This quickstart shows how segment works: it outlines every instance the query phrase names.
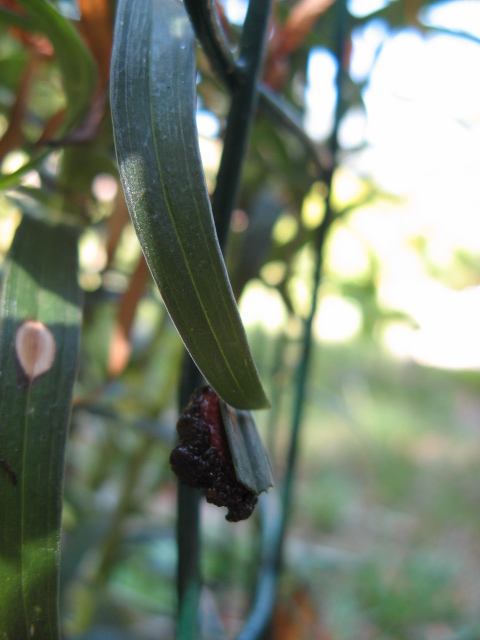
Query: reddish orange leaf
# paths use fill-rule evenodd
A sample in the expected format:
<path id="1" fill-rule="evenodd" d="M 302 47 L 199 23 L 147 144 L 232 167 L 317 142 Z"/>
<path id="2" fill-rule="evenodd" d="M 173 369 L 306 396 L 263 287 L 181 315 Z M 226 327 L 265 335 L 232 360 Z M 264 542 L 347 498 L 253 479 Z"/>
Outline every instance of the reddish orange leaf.
<path id="1" fill-rule="evenodd" d="M 275 28 L 271 39 L 264 72 L 264 83 L 276 90 L 281 90 L 285 82 L 288 70 L 288 56 L 300 47 L 318 19 L 332 5 L 335 0 L 300 0 L 290 13 L 284 24 Z"/>
<path id="2" fill-rule="evenodd" d="M 28 61 L 23 75 L 18 87 L 16 99 L 10 111 L 10 116 L 8 128 L 0 141 L 0 161 L 4 158 L 7 153 L 22 145 L 23 139 L 23 135 L 21 126 L 27 109 L 28 98 L 32 84 L 38 65 L 38 58 L 33 52 Z"/>
<path id="3" fill-rule="evenodd" d="M 129 336 L 138 304 L 142 297 L 149 271 L 143 255 L 142 254 L 136 270 L 131 279 L 128 287 L 121 300 L 117 319 L 117 323 L 113 333 L 110 349 L 108 367 L 108 372 L 111 377 L 116 377 L 120 375 L 128 364 L 131 350 L 130 338 Z"/>
<path id="4" fill-rule="evenodd" d="M 79 6 L 81 14 L 80 29 L 83 37 L 96 61 L 99 73 L 99 84 L 102 86 L 107 86 L 109 81 L 110 63 L 113 40 L 113 26 L 109 2 L 108 0 L 79 0 Z"/>

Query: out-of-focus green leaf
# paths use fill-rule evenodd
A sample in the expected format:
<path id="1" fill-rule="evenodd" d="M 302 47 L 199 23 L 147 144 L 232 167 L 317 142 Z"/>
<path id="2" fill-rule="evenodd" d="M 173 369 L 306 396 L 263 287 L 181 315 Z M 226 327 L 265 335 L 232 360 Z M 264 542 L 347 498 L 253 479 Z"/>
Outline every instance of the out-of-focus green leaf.
<path id="1" fill-rule="evenodd" d="M 15 236 L 4 274 L 1 300 L 0 355 L 0 457 L 3 461 L 0 470 L 0 637 L 18 640 L 37 638 L 49 640 L 59 639 L 58 600 L 59 554 L 65 444 L 70 414 L 72 391 L 76 371 L 81 317 L 81 292 L 77 283 L 77 235 L 71 229 L 64 227 L 51 227 L 24 216 Z"/>
<path id="2" fill-rule="evenodd" d="M 67 110 L 62 129 L 63 134 L 80 123 L 90 107 L 96 83 L 96 68 L 93 58 L 76 31 L 59 11 L 45 0 L 18 0 L 19 4 L 26 10 L 34 25 L 35 29 L 45 34 L 50 40 L 54 48 L 58 65 L 62 74 L 63 85 L 67 100 Z"/>
<path id="3" fill-rule="evenodd" d="M 0 21 L 3 27 L 15 27 L 27 30 L 33 30 L 33 24 L 29 18 L 14 11 L 12 11 L 3 7 L 0 7 Z"/>
<path id="4" fill-rule="evenodd" d="M 0 191 L 18 185 L 22 177 L 29 171 L 37 169 L 39 166 L 51 152 L 51 150 L 44 150 L 40 154 L 23 165 L 15 171 L 9 174 L 0 174 Z"/>
<path id="5" fill-rule="evenodd" d="M 118 161 L 128 207 L 148 264 L 170 314 L 190 354 L 207 380 L 228 403 L 240 409 L 261 408 L 268 405 L 231 289 L 216 235 L 199 152 L 195 116 L 195 58 L 193 33 L 182 3 L 177 0 L 148 0 L 144 2 L 121 0 L 118 5 L 112 64 L 111 99 Z"/>
<path id="6" fill-rule="evenodd" d="M 220 399 L 221 410 L 238 481 L 258 495 L 274 486 L 269 459 L 265 450 L 252 415 L 249 411 L 236 410 Z"/>

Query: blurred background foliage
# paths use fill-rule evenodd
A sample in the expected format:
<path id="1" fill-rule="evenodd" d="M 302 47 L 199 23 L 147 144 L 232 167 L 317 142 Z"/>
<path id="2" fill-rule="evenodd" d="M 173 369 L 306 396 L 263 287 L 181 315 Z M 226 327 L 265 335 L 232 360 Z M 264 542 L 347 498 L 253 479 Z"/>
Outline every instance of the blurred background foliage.
<path id="1" fill-rule="evenodd" d="M 473 71 L 480 67 L 480 3 L 464 0 L 437 3 L 418 0 L 352 0 L 348 3 L 347 42 L 340 81 L 342 109 L 330 202 L 335 214 L 324 249 L 323 277 L 313 327 L 315 341 L 308 382 L 291 523 L 272 635 L 275 639 L 364 640 L 376 639 L 473 640 L 480 635 L 480 452 L 479 347 L 480 305 L 480 190 L 480 90 Z M 34 168 L 11 182 L 0 197 L 0 253 L 3 261 L 22 214 L 82 225 L 80 283 L 85 292 L 84 325 L 67 460 L 63 528 L 61 612 L 65 639 L 173 638 L 176 603 L 175 481 L 167 460 L 175 438 L 176 398 L 183 348 L 144 263 L 119 186 L 107 99 L 114 2 L 105 0 L 59 0 L 54 3 L 74 24 L 97 60 L 98 86 L 87 119 L 66 138 L 54 143 L 66 104 L 57 56 L 46 36 L 0 22 L 0 153 L 3 181 L 32 159 Z M 302 144 L 260 112 L 253 127 L 238 206 L 233 215 L 226 264 L 263 380 L 273 403 L 271 412 L 257 414 L 278 478 L 282 478 L 291 422 L 296 369 L 301 355 L 302 320 L 308 315 L 314 265 L 313 237 L 326 212 L 327 185 L 316 177 Z M 263 81 L 298 109 L 327 169 L 333 162 L 328 145 L 337 98 L 334 29 L 335 3 L 331 0 L 278 1 L 275 6 Z M 203 503 L 202 534 L 203 549 L 202 638 L 232 637 L 239 631 L 251 604 L 260 549 L 258 516 L 231 526 L 220 509 Z M 208 187 L 214 187 L 229 99 L 198 49 L 198 128 Z M 218 5 L 228 39 L 237 43 L 246 7 L 245 0 L 225 0 Z M 0 7 L 21 11 L 14 1 L 1 0 Z"/>

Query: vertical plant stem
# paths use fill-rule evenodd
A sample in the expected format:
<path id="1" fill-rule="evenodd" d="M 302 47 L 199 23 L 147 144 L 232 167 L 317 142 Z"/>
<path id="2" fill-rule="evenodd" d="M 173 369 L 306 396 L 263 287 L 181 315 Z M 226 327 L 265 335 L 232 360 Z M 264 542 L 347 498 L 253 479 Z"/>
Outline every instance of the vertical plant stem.
<path id="1" fill-rule="evenodd" d="M 337 101 L 333 129 L 330 141 L 330 151 L 335 164 L 325 177 L 328 189 L 328 198 L 325 216 L 317 231 L 315 243 L 316 262 L 310 312 L 305 321 L 303 339 L 302 354 L 297 375 L 290 442 L 287 460 L 287 468 L 284 480 L 282 495 L 282 516 L 276 553 L 276 566 L 278 571 L 281 565 L 285 538 L 290 517 L 299 440 L 305 404 L 306 386 L 313 343 L 312 336 L 312 327 L 317 305 L 318 293 L 321 278 L 323 258 L 323 248 L 326 235 L 334 216 L 331 205 L 331 189 L 333 176 L 335 169 L 338 144 L 338 130 L 342 109 L 342 60 L 345 47 L 346 23 L 346 0 L 340 0 L 337 4 L 337 31 L 335 55 L 338 63 L 336 80 L 337 90 Z"/>
<path id="2" fill-rule="evenodd" d="M 223 152 L 212 202 L 212 206 L 220 247 L 224 253 L 228 234 L 231 215 L 235 203 L 241 176 L 241 171 L 256 102 L 256 86 L 260 70 L 272 0 L 250 0 L 242 36 L 240 48 L 238 81 L 233 91 L 232 102 L 226 129 Z M 179 484 L 178 495 L 177 541 L 178 547 L 178 575 L 177 579 L 178 605 L 177 640 L 196 640 L 198 636 L 198 607 L 201 581 L 199 564 L 200 560 L 200 492 L 183 486 Z M 187 353 L 185 361 L 180 391 L 180 408 L 185 407 L 191 394 L 202 382 L 202 376 Z"/>
<path id="3" fill-rule="evenodd" d="M 198 636 L 199 618 L 198 609 L 201 584 L 200 569 L 200 505 L 201 491 L 182 485 L 179 481 L 177 497 L 177 539 L 178 555 L 177 578 L 178 607 L 177 630 L 177 640 L 195 640 Z M 180 411 L 187 405 L 191 394 L 199 386 L 203 383 L 203 378 L 189 354 L 185 352 L 179 397 Z"/>
<path id="4" fill-rule="evenodd" d="M 247 146 L 248 139 L 257 99 L 257 83 L 261 67 L 272 0 L 250 0 L 241 40 L 237 69 L 236 84 L 232 92 L 232 100 L 225 133 L 223 151 L 212 201 L 212 207 L 220 246 L 224 250 L 228 234 L 231 214 L 236 201 L 241 175 L 241 170 Z"/>
<path id="5" fill-rule="evenodd" d="M 316 260 L 313 289 L 310 312 L 304 324 L 304 333 L 300 363 L 297 374 L 290 444 L 288 449 L 287 466 L 282 491 L 282 518 L 279 535 L 279 541 L 277 545 L 275 564 L 280 569 L 285 537 L 290 515 L 297 458 L 300 432 L 305 404 L 306 386 L 313 343 L 312 336 L 312 327 L 317 304 L 319 286 L 321 278 L 323 251 L 322 251 L 326 234 L 332 220 L 332 210 L 328 202 L 324 220 L 318 230 L 318 235 L 316 239 Z"/>
<path id="6" fill-rule="evenodd" d="M 326 214 L 316 233 L 315 242 L 316 263 L 313 278 L 313 288 L 310 312 L 304 323 L 302 354 L 297 374 L 290 441 L 287 459 L 287 466 L 281 498 L 281 515 L 275 519 L 276 526 L 274 531 L 268 521 L 263 525 L 269 529 L 267 550 L 265 549 L 257 584 L 254 606 L 244 628 L 236 640 L 265 640 L 271 636 L 270 629 L 278 584 L 278 579 L 281 569 L 285 540 L 291 515 L 291 509 L 298 448 L 306 394 L 306 387 L 312 348 L 312 327 L 316 309 L 322 270 L 323 247 L 326 236 L 334 216 L 331 204 L 331 188 L 338 145 L 338 130 L 342 109 L 342 92 L 341 88 L 342 64 L 346 33 L 346 0 L 338 0 L 337 5 L 337 21 L 336 56 L 338 67 L 336 80 L 338 93 L 333 130 L 330 142 L 330 151 L 334 165 L 321 176 L 328 186 L 329 193 Z M 270 100 L 268 106 L 275 107 Z M 318 165 L 319 174 L 323 168 Z M 265 99 L 269 99 L 269 95 L 265 93 Z M 312 145 L 313 156 L 315 151 Z"/>

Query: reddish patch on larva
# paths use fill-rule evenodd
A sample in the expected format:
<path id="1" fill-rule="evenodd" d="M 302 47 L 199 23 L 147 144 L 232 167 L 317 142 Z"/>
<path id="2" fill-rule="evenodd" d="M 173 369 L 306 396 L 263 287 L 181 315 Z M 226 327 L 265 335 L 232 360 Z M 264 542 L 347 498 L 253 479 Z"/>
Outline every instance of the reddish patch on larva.
<path id="1" fill-rule="evenodd" d="M 223 420 L 218 396 L 209 385 L 196 390 L 192 396 L 188 405 L 182 412 L 177 423 L 179 442 L 170 455 L 170 463 L 181 483 L 193 488 L 204 489 L 207 502 L 220 506 L 228 506 L 227 520 L 234 522 L 248 518 L 251 514 L 258 500 L 254 493 L 237 480 Z"/>
<path id="2" fill-rule="evenodd" d="M 220 402 L 218 396 L 211 387 L 207 387 L 198 398 L 200 413 L 201 417 L 209 429 L 210 435 L 210 445 L 216 448 L 223 461 L 231 463 L 231 454 L 229 448 L 221 411 Z"/>

